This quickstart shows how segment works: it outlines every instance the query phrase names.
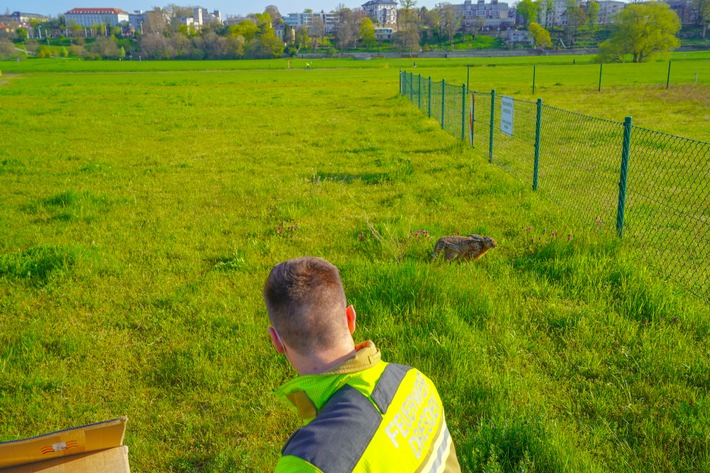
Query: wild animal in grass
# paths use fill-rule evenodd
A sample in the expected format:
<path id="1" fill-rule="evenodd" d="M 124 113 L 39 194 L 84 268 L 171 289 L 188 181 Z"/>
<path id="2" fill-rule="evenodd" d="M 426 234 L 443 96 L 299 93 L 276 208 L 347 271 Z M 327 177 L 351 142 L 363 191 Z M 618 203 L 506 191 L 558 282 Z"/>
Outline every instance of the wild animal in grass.
<path id="1" fill-rule="evenodd" d="M 447 262 L 457 258 L 467 260 L 480 258 L 484 254 L 490 249 L 498 246 L 494 239 L 490 237 L 473 234 L 468 236 L 446 236 L 439 239 L 436 243 L 432 257 L 436 258 L 439 253 L 444 252 L 444 256 Z"/>

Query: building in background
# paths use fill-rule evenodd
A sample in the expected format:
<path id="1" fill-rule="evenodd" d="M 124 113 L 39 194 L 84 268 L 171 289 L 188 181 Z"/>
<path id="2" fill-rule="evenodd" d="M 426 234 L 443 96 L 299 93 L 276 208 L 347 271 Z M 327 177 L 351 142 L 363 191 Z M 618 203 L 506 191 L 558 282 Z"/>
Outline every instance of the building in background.
<path id="1" fill-rule="evenodd" d="M 475 4 L 470 0 L 465 0 L 463 4 L 454 5 L 457 9 L 457 14 L 461 19 L 463 28 L 471 29 L 476 26 L 484 27 L 488 29 L 504 29 L 513 27 L 515 24 L 515 17 L 511 18 L 509 14 L 510 9 L 508 3 L 493 0 L 489 3 L 485 3 L 485 0 L 478 0 Z"/>
<path id="2" fill-rule="evenodd" d="M 374 28 L 375 32 L 375 39 L 378 40 L 390 40 L 392 37 L 394 32 L 393 28 L 389 27 L 376 27 Z"/>
<path id="3" fill-rule="evenodd" d="M 612 0 L 602 0 L 597 2 L 600 6 L 597 24 L 604 25 L 610 23 L 614 15 L 623 9 L 627 5 L 625 2 Z"/>
<path id="4" fill-rule="evenodd" d="M 142 26 L 146 19 L 145 16 L 145 12 L 141 10 L 136 10 L 129 14 L 129 18 L 128 22 L 131 30 L 135 32 L 142 32 Z"/>
<path id="5" fill-rule="evenodd" d="M 340 16 L 336 13 L 326 13 L 322 11 L 319 13 L 289 13 L 283 17 L 284 22 L 292 28 L 296 30 L 303 26 L 308 28 L 310 34 L 314 34 L 315 27 L 319 21 L 322 22 L 325 34 L 330 34 L 334 33 L 339 22 Z"/>
<path id="6" fill-rule="evenodd" d="M 33 13 L 29 13 L 16 11 L 10 14 L 2 16 L 2 20 L 8 22 L 12 22 L 17 23 L 21 26 L 30 24 L 33 20 L 41 22 L 48 21 L 49 17 L 44 15 Z"/>
<path id="7" fill-rule="evenodd" d="M 75 24 L 84 27 L 91 27 L 96 25 L 119 26 L 129 23 L 129 13 L 117 8 L 75 8 L 65 13 L 65 20 L 67 25 L 71 25 Z"/>
<path id="8" fill-rule="evenodd" d="M 397 22 L 397 2 L 394 0 L 371 0 L 362 5 L 362 8 L 366 13 L 378 27 L 391 27 L 396 28 Z"/>

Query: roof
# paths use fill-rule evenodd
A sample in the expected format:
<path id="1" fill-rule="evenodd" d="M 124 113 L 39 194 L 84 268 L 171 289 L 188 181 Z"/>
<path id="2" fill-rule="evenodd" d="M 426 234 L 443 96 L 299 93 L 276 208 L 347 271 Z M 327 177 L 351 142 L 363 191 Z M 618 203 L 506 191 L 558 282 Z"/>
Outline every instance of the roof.
<path id="1" fill-rule="evenodd" d="M 75 8 L 65 13 L 68 14 L 129 14 L 121 9 L 114 8 Z"/>
<path id="2" fill-rule="evenodd" d="M 371 0 L 362 5 L 362 6 L 377 5 L 389 5 L 387 4 L 395 5 L 397 4 L 396 0 Z"/>

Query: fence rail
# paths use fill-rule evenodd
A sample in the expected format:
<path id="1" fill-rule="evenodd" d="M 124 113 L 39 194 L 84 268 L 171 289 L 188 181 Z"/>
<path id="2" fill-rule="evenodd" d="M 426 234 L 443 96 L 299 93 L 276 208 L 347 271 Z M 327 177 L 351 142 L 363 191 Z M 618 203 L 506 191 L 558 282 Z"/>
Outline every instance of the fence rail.
<path id="1" fill-rule="evenodd" d="M 647 261 L 666 277 L 674 280 L 702 298 L 710 299 L 710 144 L 633 126 L 631 116 L 624 123 L 605 120 L 544 105 L 540 98 L 535 102 L 505 98 L 506 103 L 494 92 L 468 91 L 466 85 L 458 86 L 401 71 L 399 92 L 429 116 L 436 119 L 446 131 L 483 151 L 490 161 L 522 180 L 531 182 L 533 190 L 540 190 L 562 207 L 570 209 L 582 223 L 615 233 L 621 238 L 630 239 Z"/>

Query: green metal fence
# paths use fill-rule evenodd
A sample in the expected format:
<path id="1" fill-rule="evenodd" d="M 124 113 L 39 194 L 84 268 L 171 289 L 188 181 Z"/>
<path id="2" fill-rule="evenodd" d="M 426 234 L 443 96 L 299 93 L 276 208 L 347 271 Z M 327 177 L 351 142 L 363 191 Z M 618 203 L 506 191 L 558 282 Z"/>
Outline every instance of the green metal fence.
<path id="1" fill-rule="evenodd" d="M 513 112 L 501 117 L 504 98 L 490 92 L 467 91 L 465 85 L 458 86 L 405 72 L 400 72 L 400 92 L 454 136 L 470 143 L 483 152 L 489 160 L 544 193 L 561 206 L 570 210 L 583 223 L 631 240 L 648 262 L 666 277 L 675 280 L 700 297 L 710 299 L 710 144 L 632 126 L 631 116 L 621 123 L 579 114 L 544 105 L 540 99 L 535 102 L 505 98 L 507 110 Z M 501 131 L 501 119 L 510 122 L 507 134 Z"/>

